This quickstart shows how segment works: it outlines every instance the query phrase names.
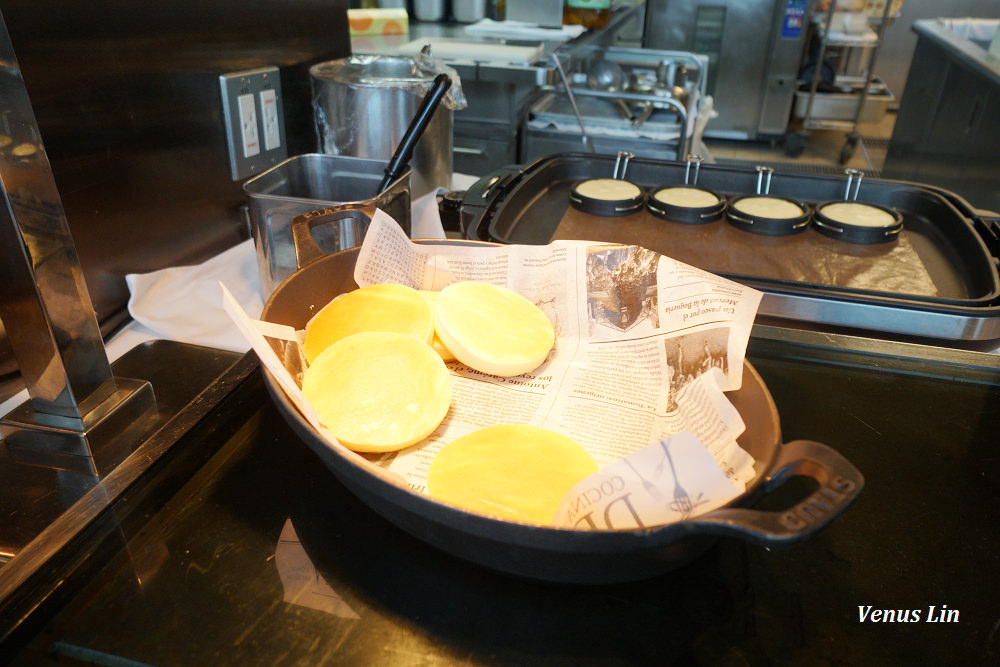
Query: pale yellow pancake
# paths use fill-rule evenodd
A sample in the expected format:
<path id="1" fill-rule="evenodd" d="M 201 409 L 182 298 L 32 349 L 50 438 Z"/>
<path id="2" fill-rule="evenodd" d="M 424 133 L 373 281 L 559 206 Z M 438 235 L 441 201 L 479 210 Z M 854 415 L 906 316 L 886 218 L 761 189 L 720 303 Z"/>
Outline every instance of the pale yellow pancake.
<path id="1" fill-rule="evenodd" d="M 443 361 L 450 361 L 455 359 L 454 355 L 444 344 L 435 331 L 432 338 L 431 345 L 434 350 L 440 355 Z M 425 299 L 432 311 L 432 316 L 436 308 L 437 300 L 439 295 L 439 291 L 425 290 L 418 290 L 419 294 Z"/>
<path id="2" fill-rule="evenodd" d="M 701 208 L 713 206 L 719 203 L 718 197 L 711 193 L 702 189 L 684 186 L 675 186 L 661 189 L 655 192 L 654 199 L 670 205 L 681 207 Z"/>
<path id="3" fill-rule="evenodd" d="M 379 284 L 358 289 L 343 295 L 326 305 L 308 324 L 303 346 L 307 362 L 311 364 L 324 349 L 339 340 L 353 334 L 366 331 L 382 331 L 409 334 L 426 343 L 430 343 L 433 335 L 433 315 L 425 299 L 414 289 L 398 284 Z"/>
<path id="4" fill-rule="evenodd" d="M 891 214 L 877 207 L 857 202 L 837 202 L 823 206 L 820 211 L 825 216 L 837 222 L 858 226 L 877 228 L 882 227 L 889 227 L 896 224 L 896 218 Z"/>
<path id="5" fill-rule="evenodd" d="M 545 360 L 555 341 L 555 331 L 551 322 L 541 309 L 513 290 L 483 282 L 465 281 L 449 285 L 440 292 L 435 311 L 435 331 L 443 343 L 459 361 L 476 370 L 497 376 L 514 376 L 534 370 Z"/>
<path id="6" fill-rule="evenodd" d="M 795 203 L 779 198 L 767 196 L 756 196 L 743 198 L 734 203 L 734 208 L 749 215 L 772 219 L 791 219 L 801 217 L 805 211 Z"/>
<path id="7" fill-rule="evenodd" d="M 428 493 L 431 497 L 470 511 L 507 520 L 544 525 L 550 525 L 565 494 L 577 483 L 597 471 L 598 467 L 592 456 L 573 440 L 559 433 L 536 426 L 507 424 L 484 428 L 454 440 L 439 451 L 431 463 L 427 477 Z"/>
<path id="8" fill-rule="evenodd" d="M 302 390 L 322 421 L 342 444 L 355 451 L 378 452 L 395 451 L 419 442 L 432 433 L 446 416 L 451 400 L 451 378 L 442 360 L 427 343 L 411 335 L 392 332 L 361 332 L 341 339 L 324 350 L 307 369 L 303 377 Z"/>
<path id="9" fill-rule="evenodd" d="M 621 179 L 591 179 L 577 184 L 575 190 L 579 195 L 598 200 L 611 201 L 631 200 L 641 195 L 642 191 L 639 187 L 632 183 Z"/>

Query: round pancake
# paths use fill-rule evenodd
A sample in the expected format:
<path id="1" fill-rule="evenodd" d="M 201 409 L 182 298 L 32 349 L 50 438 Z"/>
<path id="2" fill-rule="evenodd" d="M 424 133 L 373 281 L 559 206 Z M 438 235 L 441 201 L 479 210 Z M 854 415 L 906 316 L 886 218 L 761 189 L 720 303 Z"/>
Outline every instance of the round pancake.
<path id="1" fill-rule="evenodd" d="M 439 451 L 431 463 L 427 477 L 428 494 L 434 498 L 470 511 L 507 520 L 550 526 L 564 496 L 577 483 L 598 470 L 598 466 L 591 455 L 572 439 L 549 429 L 527 425 L 505 424 L 480 429 L 454 440 Z"/>
<path id="2" fill-rule="evenodd" d="M 378 452 L 395 451 L 419 442 L 432 433 L 446 416 L 451 400 L 451 378 L 442 360 L 428 344 L 411 335 L 392 332 L 361 332 L 341 339 L 324 350 L 306 370 L 302 384 L 302 391 L 325 425 L 343 445 L 355 451 Z"/>
<path id="3" fill-rule="evenodd" d="M 822 206 L 820 211 L 823 215 L 832 220 L 844 224 L 874 228 L 894 226 L 898 220 L 891 214 L 877 207 L 862 203 L 854 202 L 837 202 Z"/>
<path id="4" fill-rule="evenodd" d="M 742 198 L 733 204 L 737 210 L 749 215 L 772 219 L 787 219 L 798 218 L 804 214 L 804 210 L 795 203 L 775 197 L 764 196 Z"/>
<path id="5" fill-rule="evenodd" d="M 414 289 L 398 284 L 380 284 L 357 289 L 343 295 L 327 304 L 307 325 L 303 347 L 307 362 L 311 364 L 324 349 L 343 338 L 364 331 L 383 331 L 409 334 L 426 343 L 431 343 L 433 332 L 433 315 L 425 299 Z"/>
<path id="6" fill-rule="evenodd" d="M 655 192 L 654 199 L 667 204 L 680 207 L 701 208 L 713 206 L 719 203 L 719 198 L 710 192 L 698 188 L 683 186 L 671 187 L 661 189 Z"/>
<path id="7" fill-rule="evenodd" d="M 501 376 L 514 376 L 531 371 L 544 362 L 555 341 L 555 328 L 542 310 L 513 290 L 483 282 L 466 281 L 450 284 L 440 292 L 435 311 L 435 331 L 447 348 L 463 364 L 485 373 Z"/>
<path id="8" fill-rule="evenodd" d="M 592 179 L 581 182 L 574 187 L 579 195 L 593 199 L 609 201 L 631 200 L 642 195 L 642 190 L 631 182 L 619 179 Z"/>

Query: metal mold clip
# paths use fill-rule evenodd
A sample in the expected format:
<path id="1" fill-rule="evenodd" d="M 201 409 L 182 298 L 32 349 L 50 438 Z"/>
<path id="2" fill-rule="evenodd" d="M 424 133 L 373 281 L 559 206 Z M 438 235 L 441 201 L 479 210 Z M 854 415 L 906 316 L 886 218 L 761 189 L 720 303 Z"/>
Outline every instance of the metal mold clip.
<path id="1" fill-rule="evenodd" d="M 684 184 L 693 186 L 697 185 L 700 172 L 701 163 L 705 160 L 702 156 L 695 154 L 690 154 L 687 159 L 685 167 Z M 692 164 L 693 166 L 693 178 L 691 177 L 692 173 Z"/>
<path id="2" fill-rule="evenodd" d="M 847 177 L 844 195 L 844 201 L 856 201 L 858 196 L 863 176 L 863 171 L 854 168 L 844 170 Z M 854 187 L 853 194 L 851 193 L 852 183 Z"/>
<path id="3" fill-rule="evenodd" d="M 625 178 L 629 161 L 636 156 L 628 151 L 619 151 L 616 157 L 613 173 L 613 178 L 617 180 L 624 180 Z"/>
<path id="4" fill-rule="evenodd" d="M 759 165 L 755 167 L 757 172 L 756 187 L 756 194 L 761 195 L 768 195 L 774 169 L 766 166 Z"/>

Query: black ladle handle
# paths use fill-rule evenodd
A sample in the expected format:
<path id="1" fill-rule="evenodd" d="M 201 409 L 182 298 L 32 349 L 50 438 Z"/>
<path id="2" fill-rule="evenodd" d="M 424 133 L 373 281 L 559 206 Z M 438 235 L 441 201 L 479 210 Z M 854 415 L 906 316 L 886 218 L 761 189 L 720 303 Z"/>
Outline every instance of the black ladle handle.
<path id="1" fill-rule="evenodd" d="M 419 140 L 430 121 L 437 107 L 449 88 L 452 82 L 447 74 L 441 73 L 436 76 L 394 154 L 386 167 L 383 178 L 377 190 L 376 195 L 381 193 L 404 172 L 409 162 L 416 144 Z"/>

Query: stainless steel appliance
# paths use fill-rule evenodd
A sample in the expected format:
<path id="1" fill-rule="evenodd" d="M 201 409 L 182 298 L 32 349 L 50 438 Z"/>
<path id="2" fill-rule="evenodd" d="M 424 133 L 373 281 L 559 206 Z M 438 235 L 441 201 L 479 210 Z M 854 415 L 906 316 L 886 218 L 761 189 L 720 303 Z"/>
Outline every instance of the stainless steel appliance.
<path id="1" fill-rule="evenodd" d="M 588 143 L 595 153 L 612 154 L 624 150 L 640 156 L 664 159 L 678 159 L 687 154 L 690 141 L 685 135 L 684 124 L 673 111 L 657 110 L 638 129 L 618 111 L 614 103 L 607 99 L 587 97 L 576 98 L 576 107 L 586 131 L 585 143 L 573 106 L 566 95 L 548 91 L 533 103 L 522 127 L 522 155 L 525 161 L 533 161 L 550 154 L 585 150 Z"/>
<path id="2" fill-rule="evenodd" d="M 786 133 L 806 35 L 806 26 L 813 2 L 807 0 L 648 0 L 643 44 L 645 48 L 690 51 L 707 56 L 709 61 L 707 93 L 713 96 L 718 116 L 707 125 L 705 136 L 739 139 L 774 138 Z"/>
<path id="3" fill-rule="evenodd" d="M 449 61 L 460 75 L 469 106 L 455 113 L 454 134 L 454 166 L 456 173 L 481 174 L 502 166 L 518 162 L 518 132 L 532 94 L 546 81 L 547 69 L 544 61 L 525 65 L 478 63 L 470 61 Z"/>

